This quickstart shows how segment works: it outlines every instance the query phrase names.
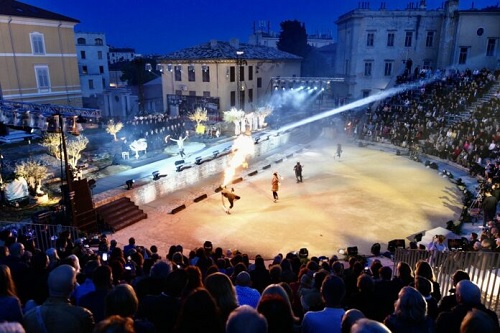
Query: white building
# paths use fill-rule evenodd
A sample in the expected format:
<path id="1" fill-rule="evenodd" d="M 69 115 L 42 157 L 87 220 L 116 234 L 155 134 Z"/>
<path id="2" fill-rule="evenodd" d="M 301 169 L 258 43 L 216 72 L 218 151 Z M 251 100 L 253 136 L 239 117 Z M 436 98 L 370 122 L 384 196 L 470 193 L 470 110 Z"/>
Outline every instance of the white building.
<path id="1" fill-rule="evenodd" d="M 418 7 L 411 2 L 405 10 L 387 10 L 383 4 L 378 10 L 371 10 L 368 3 L 362 2 L 358 8 L 340 16 L 336 22 L 338 30 L 335 70 L 336 75 L 345 77 L 344 91 L 340 92 L 349 101 L 372 95 L 391 87 L 404 75 L 412 75 L 423 69 L 452 68 L 462 69 L 487 67 L 491 69 L 498 68 L 499 61 L 498 42 L 500 35 L 500 9 L 459 11 L 458 1 L 446 1 L 443 8 L 428 11 L 425 1 L 421 1 Z"/>
<path id="2" fill-rule="evenodd" d="M 91 107 L 99 107 L 100 103 L 102 106 L 102 93 L 110 86 L 110 79 L 107 59 L 108 49 L 104 34 L 98 33 L 87 33 L 79 32 L 75 34 L 79 73 L 82 92 L 83 102 L 84 106 Z"/>

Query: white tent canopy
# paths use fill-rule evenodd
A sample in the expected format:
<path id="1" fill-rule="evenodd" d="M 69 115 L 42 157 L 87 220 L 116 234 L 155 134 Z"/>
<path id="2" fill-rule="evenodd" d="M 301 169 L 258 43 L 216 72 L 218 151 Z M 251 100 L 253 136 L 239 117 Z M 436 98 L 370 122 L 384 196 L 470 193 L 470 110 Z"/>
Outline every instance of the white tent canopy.
<path id="1" fill-rule="evenodd" d="M 424 245 L 428 249 L 429 245 L 433 240 L 435 236 L 439 235 L 443 235 L 445 238 L 444 244 L 448 244 L 448 240 L 451 239 L 461 239 L 461 236 L 456 234 L 449 230 L 445 228 L 441 227 L 437 227 L 432 229 L 431 229 L 421 232 L 423 236 L 422 237 L 421 241 L 420 241 L 416 244 L 420 245 Z M 408 239 L 413 240 L 415 235 L 411 235 L 413 236 L 408 237 Z"/>

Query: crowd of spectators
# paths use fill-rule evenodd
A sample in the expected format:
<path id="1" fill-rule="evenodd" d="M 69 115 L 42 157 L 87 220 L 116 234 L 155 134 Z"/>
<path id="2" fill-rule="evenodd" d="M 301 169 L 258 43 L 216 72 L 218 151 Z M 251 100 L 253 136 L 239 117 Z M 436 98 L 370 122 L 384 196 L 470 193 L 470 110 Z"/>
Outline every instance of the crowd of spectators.
<path id="1" fill-rule="evenodd" d="M 374 259 L 368 268 L 360 257 L 352 256 L 346 265 L 336 257 L 309 257 L 307 253 L 278 254 L 269 266 L 259 254 L 254 259 L 241 252 L 227 252 L 208 241 L 186 255 L 182 245 L 172 245 L 163 258 L 156 246 L 138 246 L 133 236 L 123 248 L 103 234 L 95 248 L 90 249 L 82 239 L 72 240 L 67 232 L 59 235 L 55 247 L 42 252 L 31 239 L 18 237 L 5 229 L 0 236 L 0 332 L 256 332 L 478 332 L 499 332 L 498 316 L 481 303 L 481 291 L 464 270 L 453 273 L 453 290 L 443 296 L 429 261 L 421 260 L 413 267 L 404 262 L 398 264 L 396 272 Z M 421 151 L 460 164 L 493 185 L 497 184 L 500 133 L 499 96 L 495 96 L 476 108 L 466 120 L 449 123 L 452 115 L 458 120 L 467 106 L 488 90 L 499 74 L 482 70 L 450 73 L 439 80 L 430 82 L 392 97 L 370 112 L 360 134 L 365 139 L 390 142 L 395 145 Z M 493 218 L 481 236 L 471 234 L 471 249 L 500 251 L 499 218 Z M 183 133 L 182 123 L 165 126 L 163 119 L 145 119 L 133 126 L 142 138 L 141 125 L 159 124 L 150 134 L 159 137 L 167 129 L 174 133 Z M 485 186 L 486 190 L 494 193 L 494 187 Z"/>
<path id="2" fill-rule="evenodd" d="M 270 264 L 258 255 L 254 259 L 241 252 L 225 252 L 208 241 L 185 256 L 181 245 L 172 245 L 163 259 L 154 245 L 149 248 L 135 244 L 133 237 L 123 249 L 103 234 L 95 248 L 87 248 L 81 239 L 74 241 L 64 234 L 57 248 L 48 249 L 45 253 L 36 247 L 27 249 L 11 235 L 7 235 L 8 247 L 3 244 L 0 259 L 0 332 L 229 332 L 312 332 L 365 332 L 368 328 L 381 332 L 477 332 L 478 325 L 486 332 L 500 332 L 497 315 L 481 303 L 481 291 L 464 270 L 453 273 L 453 290 L 442 296 L 430 263 L 422 259 L 413 267 L 404 262 L 398 264 L 395 272 L 378 259 L 373 259 L 369 267 L 358 255 L 350 257 L 347 265 L 337 257 L 309 257 L 307 253 L 278 254 Z"/>

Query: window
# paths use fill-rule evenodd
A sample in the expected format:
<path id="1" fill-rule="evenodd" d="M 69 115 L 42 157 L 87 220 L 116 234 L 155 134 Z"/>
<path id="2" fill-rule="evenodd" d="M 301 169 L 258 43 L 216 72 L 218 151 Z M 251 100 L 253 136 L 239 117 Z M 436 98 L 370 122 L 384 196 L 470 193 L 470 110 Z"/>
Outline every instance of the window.
<path id="1" fill-rule="evenodd" d="M 239 69 L 239 80 L 240 82 L 245 81 L 245 68 L 244 66 L 240 66 Z"/>
<path id="2" fill-rule="evenodd" d="M 106 82 L 104 78 L 102 78 L 102 88 L 105 89 L 106 89 Z"/>
<path id="3" fill-rule="evenodd" d="M 392 74 L 393 61 L 385 61 L 384 72 L 384 76 L 391 76 Z"/>
<path id="4" fill-rule="evenodd" d="M 245 107 L 245 91 L 243 90 L 239 92 L 240 99 L 239 100 L 240 102 L 239 109 L 244 109 Z"/>
<path id="5" fill-rule="evenodd" d="M 38 90 L 40 92 L 50 92 L 50 85 L 49 70 L 48 66 L 35 66 L 35 72 Z"/>
<path id="6" fill-rule="evenodd" d="M 468 47 L 460 47 L 459 54 L 459 58 L 458 63 L 461 64 L 466 64 L 468 51 Z"/>
<path id="7" fill-rule="evenodd" d="M 210 93 L 210 91 L 203 91 L 203 97 L 207 98 L 211 96 Z"/>
<path id="8" fill-rule="evenodd" d="M 407 31 L 405 37 L 405 47 L 410 47 L 412 46 L 412 42 L 413 32 L 411 31 Z"/>
<path id="9" fill-rule="evenodd" d="M 394 46 L 394 42 L 395 34 L 391 32 L 392 33 L 388 33 L 387 38 L 387 46 L 392 47 Z"/>
<path id="10" fill-rule="evenodd" d="M 251 81 L 253 80 L 253 66 L 248 66 L 248 80 Z"/>
<path id="11" fill-rule="evenodd" d="M 189 91 L 188 95 L 191 96 L 196 96 L 196 91 Z"/>
<path id="12" fill-rule="evenodd" d="M 262 88 L 262 79 L 263 78 L 259 77 L 257 79 L 257 88 Z"/>
<path id="13" fill-rule="evenodd" d="M 86 59 L 86 52 L 82 50 L 83 51 L 80 51 L 81 60 L 82 59 Z"/>
<path id="14" fill-rule="evenodd" d="M 345 75 L 349 75 L 349 59 L 346 59 L 345 62 Z"/>
<path id="15" fill-rule="evenodd" d="M 368 33 L 367 36 L 367 46 L 374 46 L 374 33 Z"/>
<path id="16" fill-rule="evenodd" d="M 195 69 L 194 65 L 189 65 L 188 68 L 188 81 L 190 82 L 194 82 L 195 80 Z"/>
<path id="17" fill-rule="evenodd" d="M 253 89 L 248 89 L 248 101 L 249 103 L 253 103 Z"/>
<path id="18" fill-rule="evenodd" d="M 178 65 L 174 67 L 174 71 L 175 81 L 181 81 L 182 66 Z"/>
<path id="19" fill-rule="evenodd" d="M 77 39 L 77 44 L 81 45 L 85 45 L 86 43 L 86 39 L 81 37 Z"/>
<path id="20" fill-rule="evenodd" d="M 99 70 L 100 74 L 103 74 L 104 72 L 104 66 L 99 66 Z"/>
<path id="21" fill-rule="evenodd" d="M 34 32 L 30 34 L 32 50 L 32 53 L 36 55 L 44 55 L 45 53 L 44 37 L 43 34 Z"/>
<path id="22" fill-rule="evenodd" d="M 370 90 L 363 90 L 362 93 L 362 97 L 365 98 L 366 98 L 370 96 Z"/>
<path id="23" fill-rule="evenodd" d="M 100 38 L 96 38 L 95 41 L 95 45 L 97 45 L 102 46 L 103 44 L 103 40 Z"/>
<path id="24" fill-rule="evenodd" d="M 429 31 L 427 32 L 426 41 L 426 47 L 431 47 L 433 46 L 434 38 L 434 31 Z"/>
<path id="25" fill-rule="evenodd" d="M 428 59 L 425 59 L 423 62 L 423 69 L 431 69 L 432 67 L 432 61 Z"/>
<path id="26" fill-rule="evenodd" d="M 364 68 L 364 76 L 371 76 L 372 74 L 372 68 L 373 62 L 371 61 L 366 61 L 364 65 L 365 65 Z"/>
<path id="27" fill-rule="evenodd" d="M 88 87 L 90 90 L 94 90 L 94 83 L 93 79 L 89 79 L 88 82 Z"/>
<path id="28" fill-rule="evenodd" d="M 236 105 L 236 93 L 235 91 L 231 91 L 230 94 L 230 106 L 233 107 Z"/>
<path id="29" fill-rule="evenodd" d="M 202 68 L 202 82 L 210 82 L 210 70 L 209 66 L 205 65 Z"/>
<path id="30" fill-rule="evenodd" d="M 486 56 L 494 56 L 495 54 L 496 39 L 492 38 L 489 38 L 487 44 Z"/>
<path id="31" fill-rule="evenodd" d="M 231 82 L 235 82 L 235 78 L 236 76 L 235 72 L 235 68 L 236 67 L 232 66 L 231 65 L 229 73 L 230 81 Z"/>
<path id="32" fill-rule="evenodd" d="M 82 74 L 88 74 L 88 67 L 84 65 L 83 67 L 82 65 Z"/>
<path id="33" fill-rule="evenodd" d="M 103 55 L 102 51 L 98 51 L 98 55 L 97 53 L 98 57 L 98 59 L 101 60 L 103 59 Z"/>

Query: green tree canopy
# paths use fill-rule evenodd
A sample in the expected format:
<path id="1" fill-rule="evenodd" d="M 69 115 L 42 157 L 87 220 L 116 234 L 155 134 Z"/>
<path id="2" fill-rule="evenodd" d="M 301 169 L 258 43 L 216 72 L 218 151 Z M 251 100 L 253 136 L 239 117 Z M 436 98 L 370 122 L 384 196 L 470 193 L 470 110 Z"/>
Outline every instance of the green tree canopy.
<path id="1" fill-rule="evenodd" d="M 281 30 L 277 44 L 278 49 L 282 51 L 290 53 L 298 56 L 305 57 L 309 52 L 312 47 L 307 44 L 307 35 L 305 25 L 296 20 L 289 20 L 280 22 Z"/>

